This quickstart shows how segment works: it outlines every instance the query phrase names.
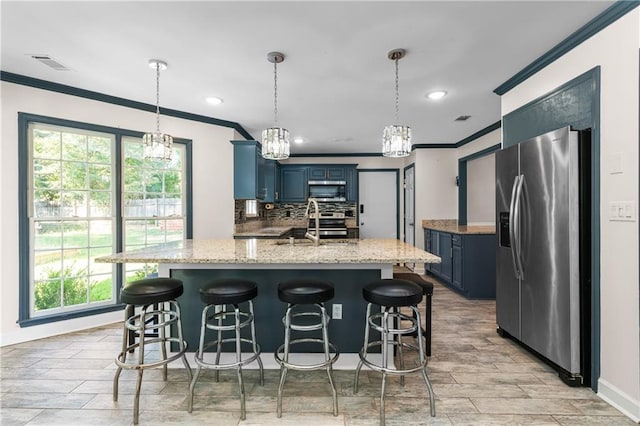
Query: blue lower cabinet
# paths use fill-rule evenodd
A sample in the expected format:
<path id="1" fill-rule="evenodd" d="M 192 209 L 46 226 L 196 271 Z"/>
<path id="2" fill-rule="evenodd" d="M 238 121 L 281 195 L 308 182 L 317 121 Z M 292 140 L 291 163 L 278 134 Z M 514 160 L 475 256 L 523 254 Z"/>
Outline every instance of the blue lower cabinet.
<path id="1" fill-rule="evenodd" d="M 429 229 L 425 229 L 425 250 L 439 256 L 442 260 L 440 264 L 426 264 L 426 271 L 437 278 L 448 287 L 471 299 L 495 299 L 496 261 L 495 255 L 496 251 L 496 234 L 457 234 Z"/>

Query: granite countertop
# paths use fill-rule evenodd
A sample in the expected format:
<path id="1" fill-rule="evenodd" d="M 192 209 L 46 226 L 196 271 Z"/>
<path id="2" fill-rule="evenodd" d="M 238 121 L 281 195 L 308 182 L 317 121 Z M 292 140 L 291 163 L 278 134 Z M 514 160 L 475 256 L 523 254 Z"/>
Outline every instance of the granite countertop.
<path id="1" fill-rule="evenodd" d="M 350 264 L 440 263 L 439 257 L 395 239 L 369 239 L 321 240 L 321 245 L 315 246 L 308 240 L 294 240 L 294 245 L 288 240 L 250 239 L 225 239 L 223 240 L 185 240 L 148 247 L 144 249 L 120 253 L 97 258 L 96 262 L 111 263 L 143 263 L 208 264 Z"/>
<path id="2" fill-rule="evenodd" d="M 456 221 L 449 221 L 445 220 L 441 221 L 431 220 L 423 220 L 422 223 L 423 228 L 452 233 L 457 234 L 496 234 L 495 226 L 476 226 L 458 225 Z"/>
<path id="3" fill-rule="evenodd" d="M 234 234 L 234 237 L 250 238 L 253 237 L 274 237 L 276 238 L 281 236 L 294 229 L 294 226 L 270 226 L 272 227 L 261 228 L 250 231 L 240 232 Z"/>

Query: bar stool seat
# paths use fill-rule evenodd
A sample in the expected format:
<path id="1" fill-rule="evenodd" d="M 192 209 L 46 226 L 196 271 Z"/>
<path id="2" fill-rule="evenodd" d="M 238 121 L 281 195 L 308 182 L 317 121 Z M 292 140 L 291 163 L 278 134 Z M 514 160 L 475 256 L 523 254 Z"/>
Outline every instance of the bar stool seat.
<path id="1" fill-rule="evenodd" d="M 199 346 L 194 358 L 198 367 L 190 386 L 190 393 L 187 411 L 192 412 L 195 387 L 201 372 L 202 368 L 215 369 L 215 381 L 219 381 L 219 371 L 226 369 L 236 369 L 237 373 L 240 393 L 241 415 L 242 420 L 246 419 L 245 391 L 242 371 L 242 367 L 257 360 L 260 373 L 260 384 L 264 385 L 264 377 L 263 366 L 260 356 L 261 350 L 256 340 L 254 319 L 253 300 L 258 294 L 257 284 L 249 280 L 230 278 L 213 280 L 205 285 L 200 289 L 200 297 L 205 306 L 202 312 L 201 328 Z M 223 363 L 220 362 L 222 347 L 226 343 L 235 344 L 235 361 Z M 216 355 L 214 363 L 204 359 L 204 351 L 212 346 L 216 346 Z M 215 341 L 205 342 L 206 329 L 217 331 L 217 337 Z M 248 357 L 243 357 L 242 348 L 243 343 L 250 345 L 251 353 Z M 251 333 L 250 338 L 243 338 L 240 333 L 244 327 L 250 327 Z M 248 302 L 249 308 L 248 312 L 240 311 L 239 304 Z M 223 332 L 234 332 L 233 337 L 223 339 Z M 233 312 L 226 311 L 228 306 L 233 306 Z"/>
<path id="2" fill-rule="evenodd" d="M 277 418 L 282 417 L 282 397 L 288 369 L 308 371 L 322 369 L 326 369 L 333 394 L 333 415 L 338 416 L 337 392 L 332 375 L 332 366 L 339 357 L 339 353 L 336 347 L 328 339 L 328 325 L 330 320 L 323 303 L 332 299 L 335 293 L 333 285 L 327 282 L 308 279 L 310 280 L 291 280 L 278 284 L 278 296 L 281 301 L 288 304 L 285 315 L 282 320 L 285 328 L 285 342 L 275 351 L 274 356 L 280 367 L 280 380 L 277 401 Z M 290 362 L 289 357 L 292 346 L 301 343 L 322 344 L 324 355 L 324 360 L 314 364 L 300 364 Z M 302 332 L 310 332 L 321 330 L 322 338 L 299 338 L 291 339 L 291 331 Z M 313 305 L 317 311 L 295 309 L 296 305 Z M 319 322 L 311 322 L 315 317 Z"/>
<path id="3" fill-rule="evenodd" d="M 127 305 L 126 311 L 132 314 L 124 321 L 122 349 L 114 361 L 117 366 L 113 384 L 113 400 L 117 402 L 119 377 L 123 368 L 137 370 L 138 374 L 134 402 L 134 424 L 138 424 L 139 412 L 139 400 L 142 378 L 144 369 L 163 366 L 163 379 L 167 381 L 167 364 L 181 357 L 185 366 L 189 382 L 192 378 L 191 370 L 185 355 L 187 344 L 183 338 L 180 307 L 176 299 L 183 293 L 183 285 L 180 280 L 169 278 L 150 278 L 132 282 L 122 289 L 120 293 L 120 300 Z M 155 343 L 159 343 L 162 356 L 160 360 L 145 360 L 145 347 Z M 178 344 L 178 352 L 167 358 L 166 342 Z M 166 329 L 174 324 L 178 337 L 166 336 Z M 127 354 L 133 351 L 138 348 L 137 360 L 133 362 L 127 360 Z M 137 333 L 139 337 L 138 342 L 129 341 L 129 332 Z M 135 315 L 135 306 L 143 307 L 139 313 Z M 146 333 L 151 330 L 151 337 Z"/>
<path id="4" fill-rule="evenodd" d="M 364 364 L 371 369 L 382 373 L 382 379 L 380 405 L 380 424 L 385 425 L 385 396 L 386 378 L 388 374 L 401 375 L 401 385 L 404 385 L 404 375 L 417 372 L 421 372 L 429 393 L 431 416 L 435 416 L 435 399 L 431 383 L 426 371 L 427 360 L 424 354 L 420 323 L 421 317 L 416 305 L 422 301 L 423 293 L 422 287 L 410 281 L 398 279 L 382 279 L 370 283 L 363 288 L 363 297 L 367 301 L 365 334 L 363 347 L 359 354 L 360 360 L 356 369 L 354 383 L 354 394 L 358 391 L 359 372 Z M 418 352 L 418 362 L 416 366 L 405 368 L 404 364 L 403 347 Z M 390 346 L 397 349 L 400 364 L 398 368 L 390 364 L 388 350 Z M 381 364 L 369 357 L 369 350 L 374 347 L 380 347 L 382 352 L 382 359 Z M 417 333 L 417 347 L 403 342 L 400 338 L 404 335 L 411 335 Z M 370 329 L 380 333 L 380 340 L 369 342 Z M 413 316 L 408 316 L 400 311 L 401 306 L 412 310 Z M 379 305 L 382 309 L 377 313 L 371 313 L 372 305 Z"/>
<path id="5" fill-rule="evenodd" d="M 425 297 L 425 312 L 424 316 L 425 326 L 422 330 L 422 333 L 425 339 L 425 355 L 430 358 L 431 354 L 431 344 L 432 322 L 432 301 L 434 288 L 433 283 L 425 280 L 418 273 L 394 273 L 392 278 L 407 280 L 416 283 L 422 287 Z"/>

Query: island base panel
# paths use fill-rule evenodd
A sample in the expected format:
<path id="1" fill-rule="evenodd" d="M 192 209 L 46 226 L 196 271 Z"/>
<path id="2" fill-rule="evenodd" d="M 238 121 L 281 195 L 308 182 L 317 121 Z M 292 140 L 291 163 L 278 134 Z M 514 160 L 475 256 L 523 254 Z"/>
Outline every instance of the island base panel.
<path id="1" fill-rule="evenodd" d="M 258 286 L 258 296 L 254 299 L 255 323 L 257 339 L 264 354 L 275 351 L 284 341 L 284 330 L 282 319 L 287 305 L 279 300 L 277 294 L 277 284 L 285 280 L 306 278 L 329 281 L 335 285 L 335 297 L 324 305 L 331 316 L 332 304 L 342 304 L 342 319 L 331 319 L 329 326 L 329 338 L 341 353 L 358 353 L 363 345 L 366 309 L 366 303 L 362 296 L 362 288 L 370 282 L 381 278 L 380 269 L 341 269 L 337 270 L 313 269 L 300 269 L 292 270 L 268 269 L 170 269 L 170 277 L 182 280 L 184 285 L 184 294 L 178 298 L 181 307 L 184 338 L 188 343 L 190 352 L 195 351 L 198 345 L 202 310 L 204 306 L 200 298 L 199 291 L 200 287 L 211 280 L 223 278 L 241 278 L 255 281 Z M 320 345 L 306 344 L 292 346 L 293 351 L 306 353 L 323 351 Z M 213 335 L 208 334 L 206 339 L 212 339 Z"/>

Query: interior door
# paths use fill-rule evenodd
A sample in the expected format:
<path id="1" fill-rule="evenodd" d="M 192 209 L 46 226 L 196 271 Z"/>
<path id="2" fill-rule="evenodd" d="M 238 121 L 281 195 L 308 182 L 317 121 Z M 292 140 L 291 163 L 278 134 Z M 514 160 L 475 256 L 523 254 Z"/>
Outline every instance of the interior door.
<path id="1" fill-rule="evenodd" d="M 358 169 L 359 190 L 358 219 L 360 238 L 398 238 L 398 195 L 397 182 L 398 170 L 367 171 Z"/>

